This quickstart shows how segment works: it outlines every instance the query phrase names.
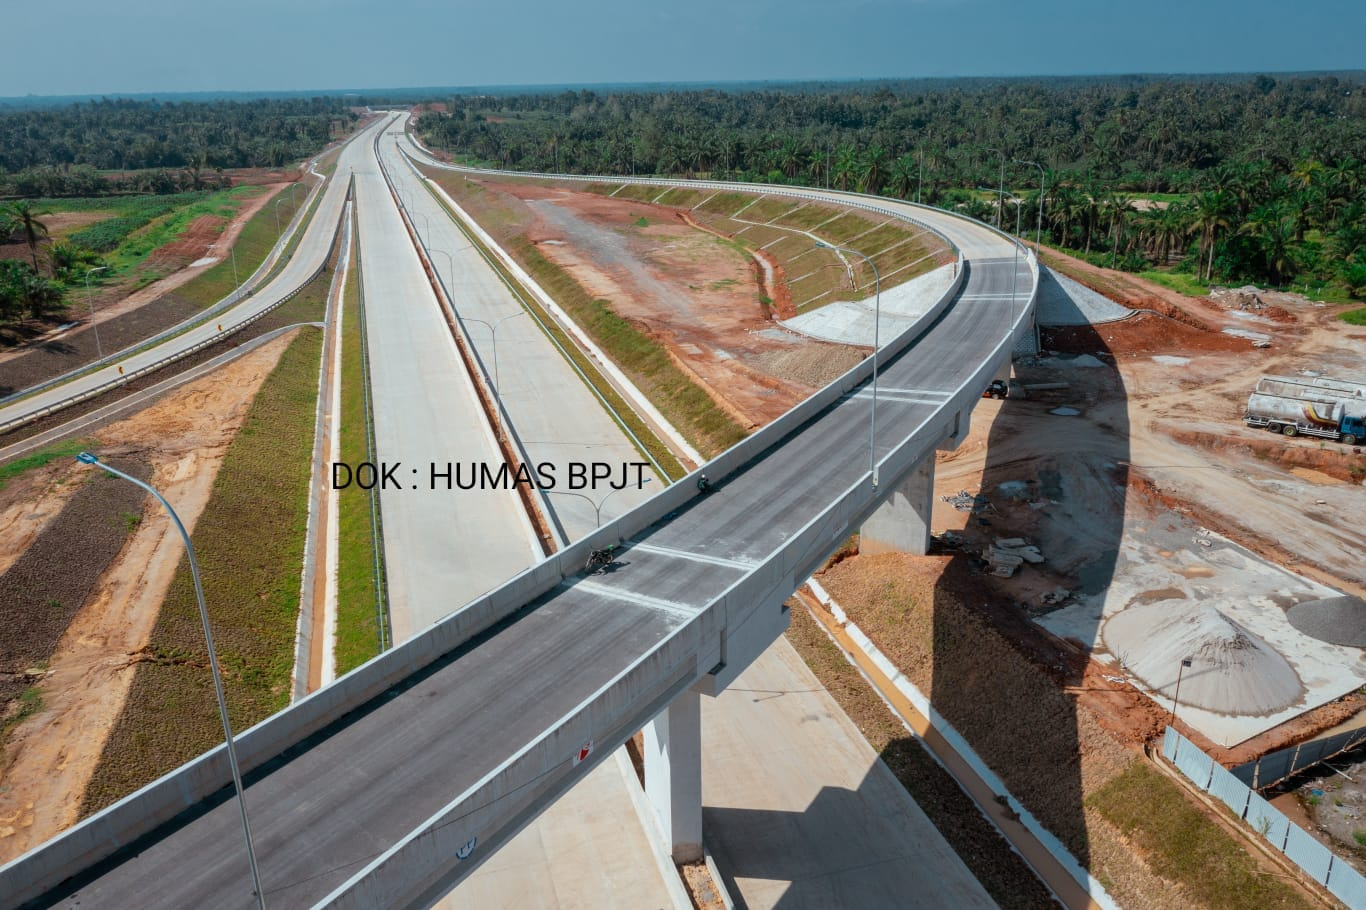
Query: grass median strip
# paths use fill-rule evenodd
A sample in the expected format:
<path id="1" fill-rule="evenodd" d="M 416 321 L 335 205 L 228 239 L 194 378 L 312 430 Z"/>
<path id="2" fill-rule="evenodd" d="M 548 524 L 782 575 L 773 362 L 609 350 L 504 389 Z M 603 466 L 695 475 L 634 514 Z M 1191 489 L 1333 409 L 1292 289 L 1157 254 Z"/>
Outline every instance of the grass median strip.
<path id="1" fill-rule="evenodd" d="M 375 573 L 375 541 L 368 498 L 360 495 L 343 495 L 336 498 L 338 513 L 337 617 L 335 651 L 336 673 L 340 676 L 380 653 L 379 599 Z M 358 269 L 351 268 L 346 285 L 341 339 L 340 432 L 338 460 L 352 465 L 374 460 L 369 450 L 366 429 L 368 420 L 362 350 L 363 339 L 360 321 L 360 286 Z"/>
<path id="2" fill-rule="evenodd" d="M 321 332 L 307 327 L 294 338 L 254 400 L 243 425 L 225 455 L 209 501 L 197 523 L 193 534 L 235 730 L 241 730 L 285 706 L 289 700 L 306 522 Z M 222 737 L 187 558 L 182 558 L 147 647 L 138 664 L 127 702 L 110 736 L 84 798 L 83 813 L 95 811 L 217 744 Z"/>
<path id="3" fill-rule="evenodd" d="M 1199 905 L 1220 910 L 1237 910 L 1241 908 L 1312 907 L 1302 894 L 1277 877 L 1263 872 L 1249 850 L 1199 809 L 1176 783 L 1144 763 L 1135 763 L 1092 795 L 1088 801 L 1130 841 L 1155 861 L 1162 875 L 1179 881 Z"/>

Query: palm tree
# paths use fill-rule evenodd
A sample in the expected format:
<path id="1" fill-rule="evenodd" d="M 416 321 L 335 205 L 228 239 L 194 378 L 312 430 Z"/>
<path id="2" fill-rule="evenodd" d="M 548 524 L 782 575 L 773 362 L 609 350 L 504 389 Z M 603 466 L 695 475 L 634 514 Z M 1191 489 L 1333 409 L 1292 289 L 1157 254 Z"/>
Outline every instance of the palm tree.
<path id="1" fill-rule="evenodd" d="M 886 180 L 888 156 L 886 150 L 880 146 L 873 146 L 862 156 L 860 181 L 863 192 L 875 195 L 879 194 Z"/>
<path id="2" fill-rule="evenodd" d="M 1207 281 L 1212 277 L 1212 263 L 1215 243 L 1220 228 L 1226 228 L 1232 223 L 1234 212 L 1234 200 L 1225 192 L 1220 190 L 1202 192 L 1196 199 L 1192 220 L 1194 225 L 1201 233 L 1200 259 L 1208 258 L 1202 278 Z"/>
<path id="3" fill-rule="evenodd" d="M 918 163 L 916 158 L 909 154 L 903 154 L 895 159 L 892 164 L 889 185 L 890 191 L 899 198 L 906 199 L 910 197 L 912 189 L 918 181 Z"/>
<path id="4" fill-rule="evenodd" d="M 5 204 L 3 213 L 0 213 L 0 222 L 9 225 L 8 233 L 21 232 L 30 249 L 32 262 L 35 274 L 38 270 L 37 250 L 39 241 L 48 237 L 48 229 L 38 218 L 51 212 L 35 210 L 31 201 L 22 199 Z"/>

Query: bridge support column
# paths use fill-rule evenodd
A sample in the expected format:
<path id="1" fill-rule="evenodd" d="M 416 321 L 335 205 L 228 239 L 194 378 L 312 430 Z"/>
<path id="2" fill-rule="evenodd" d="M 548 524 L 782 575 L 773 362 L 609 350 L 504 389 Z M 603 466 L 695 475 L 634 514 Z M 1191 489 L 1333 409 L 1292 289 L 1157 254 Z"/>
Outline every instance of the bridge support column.
<path id="1" fill-rule="evenodd" d="M 646 794 L 660 821 L 663 835 L 667 838 L 675 863 L 693 862 L 702 858 L 701 742 L 700 737 L 700 695 L 695 691 L 689 690 L 682 693 L 644 729 L 644 770 Z"/>
<path id="2" fill-rule="evenodd" d="M 929 552 L 934 489 L 935 456 L 932 451 L 905 479 L 895 490 L 887 501 L 865 522 L 860 530 L 859 552 L 863 555 L 896 552 L 923 555 Z"/>

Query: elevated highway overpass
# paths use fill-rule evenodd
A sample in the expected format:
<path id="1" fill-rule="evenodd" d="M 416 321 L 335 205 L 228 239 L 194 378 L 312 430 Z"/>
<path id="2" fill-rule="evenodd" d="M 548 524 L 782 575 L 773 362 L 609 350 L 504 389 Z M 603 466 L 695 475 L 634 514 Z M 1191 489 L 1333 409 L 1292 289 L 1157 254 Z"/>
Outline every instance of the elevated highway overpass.
<path id="1" fill-rule="evenodd" d="M 628 737 L 667 711 L 662 740 L 676 727 L 685 736 L 697 694 L 723 690 L 787 625 L 783 603 L 799 584 L 941 447 L 965 436 L 971 408 L 1030 322 L 1038 269 L 1030 257 L 987 227 L 932 210 L 902 207 L 949 238 L 963 254 L 955 286 L 921 323 L 883 347 L 873 458 L 881 482 L 874 485 L 869 462 L 870 360 L 706 466 L 718 489 L 700 498 L 690 482 L 679 483 L 469 604 L 446 603 L 449 615 L 418 635 L 239 737 L 266 901 L 278 906 L 422 906 L 440 896 Z M 219 747 L 0 870 L 0 893 L 36 905 L 253 907 L 223 748 Z M 581 572 L 589 548 L 621 540 L 628 548 L 610 573 L 589 577 Z M 856 198 L 861 205 L 893 211 L 896 203 Z"/>

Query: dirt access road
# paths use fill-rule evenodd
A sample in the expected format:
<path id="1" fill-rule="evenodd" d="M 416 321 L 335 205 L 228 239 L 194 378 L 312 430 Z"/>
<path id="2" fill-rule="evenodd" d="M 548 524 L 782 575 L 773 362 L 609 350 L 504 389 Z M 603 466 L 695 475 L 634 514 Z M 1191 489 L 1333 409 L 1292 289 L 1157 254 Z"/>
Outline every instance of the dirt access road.
<path id="1" fill-rule="evenodd" d="M 37 684 L 44 707 L 12 730 L 0 747 L 0 864 L 75 824 L 87 782 L 99 759 L 107 735 L 120 714 L 134 672 L 184 549 L 165 511 L 148 498 L 135 531 L 71 623 Z M 180 388 L 139 413 L 98 430 L 101 455 L 136 455 L 154 467 L 152 482 L 167 497 L 191 532 L 210 495 L 222 457 L 245 417 L 254 396 L 296 333 L 288 333 L 209 375 Z M 64 457 L 12 480 L 0 493 L 0 554 L 20 554 L 58 513 L 77 485 L 62 481 L 81 469 Z"/>

